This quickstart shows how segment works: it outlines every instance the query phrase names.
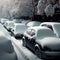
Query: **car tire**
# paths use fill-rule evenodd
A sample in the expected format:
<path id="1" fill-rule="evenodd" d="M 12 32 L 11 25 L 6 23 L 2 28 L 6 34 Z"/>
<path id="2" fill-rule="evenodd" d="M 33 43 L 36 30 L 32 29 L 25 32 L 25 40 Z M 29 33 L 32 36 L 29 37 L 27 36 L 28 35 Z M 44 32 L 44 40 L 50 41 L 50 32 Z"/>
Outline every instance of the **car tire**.
<path id="1" fill-rule="evenodd" d="M 23 42 L 23 46 L 26 47 L 26 42 L 24 38 Z"/>
<path id="2" fill-rule="evenodd" d="M 41 57 L 41 53 L 39 48 L 38 48 L 36 50 L 35 48 L 35 53 L 40 59 Z"/>

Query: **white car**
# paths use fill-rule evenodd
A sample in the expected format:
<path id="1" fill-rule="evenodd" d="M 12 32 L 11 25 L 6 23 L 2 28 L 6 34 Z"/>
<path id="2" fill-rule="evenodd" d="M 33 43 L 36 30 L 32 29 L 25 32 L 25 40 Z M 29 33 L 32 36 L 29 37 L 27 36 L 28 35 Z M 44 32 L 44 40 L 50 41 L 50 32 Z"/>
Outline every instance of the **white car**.
<path id="1" fill-rule="evenodd" d="M 4 27 L 10 32 L 11 30 L 14 26 L 14 22 L 12 21 L 7 21 L 4 23 Z"/>
<path id="2" fill-rule="evenodd" d="M 14 26 L 15 27 L 11 29 L 11 35 L 12 35 L 17 39 L 24 37 L 23 36 L 23 34 L 28 27 L 29 26 L 25 26 L 24 24 L 19 23 L 15 23 Z"/>
<path id="3" fill-rule="evenodd" d="M 0 21 L 2 25 L 3 24 L 7 21 L 9 20 L 7 19 L 2 18 Z"/>
<path id="4" fill-rule="evenodd" d="M 14 19 L 12 20 L 16 23 L 22 23 L 22 20 L 18 19 Z"/>
<path id="5" fill-rule="evenodd" d="M 23 46 L 30 48 L 28 49 L 34 52 L 41 60 L 41 58 L 44 59 L 49 59 L 47 60 L 52 59 L 53 59 L 53 60 L 57 58 L 57 60 L 60 56 L 60 39 L 56 37 L 52 30 L 46 27 L 42 27 L 38 26 L 40 27 L 32 27 L 28 28 L 25 32 L 22 40 L 23 42 Z"/>
<path id="6" fill-rule="evenodd" d="M 40 24 L 40 26 L 44 26 L 50 28 L 56 35 L 56 36 L 60 38 L 60 23 L 56 22 L 44 22 Z"/>
<path id="7" fill-rule="evenodd" d="M 29 22 L 30 20 L 18 19 L 14 19 L 12 20 L 16 23 L 20 23 L 25 24 Z"/>
<path id="8" fill-rule="evenodd" d="M 31 27 L 34 26 L 39 26 L 41 22 L 37 21 L 31 21 L 26 24 L 26 25 Z"/>

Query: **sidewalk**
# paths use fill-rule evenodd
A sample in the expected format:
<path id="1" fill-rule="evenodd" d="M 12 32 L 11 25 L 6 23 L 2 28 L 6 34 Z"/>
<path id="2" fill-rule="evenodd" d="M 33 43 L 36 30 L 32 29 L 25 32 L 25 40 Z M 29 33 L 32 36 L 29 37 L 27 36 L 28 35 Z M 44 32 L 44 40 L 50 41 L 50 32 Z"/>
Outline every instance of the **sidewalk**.
<path id="1" fill-rule="evenodd" d="M 17 40 L 13 37 L 11 37 L 13 43 L 19 51 L 24 58 L 26 60 L 42 60 L 39 58 L 26 48 L 22 46 L 22 40 Z"/>

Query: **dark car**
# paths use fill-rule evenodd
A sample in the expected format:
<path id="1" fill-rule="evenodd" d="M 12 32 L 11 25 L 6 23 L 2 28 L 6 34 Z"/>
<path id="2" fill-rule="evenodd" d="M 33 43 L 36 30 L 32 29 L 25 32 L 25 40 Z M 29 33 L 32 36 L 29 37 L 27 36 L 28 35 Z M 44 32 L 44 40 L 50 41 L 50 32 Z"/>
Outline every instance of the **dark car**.
<path id="1" fill-rule="evenodd" d="M 22 40 L 23 42 L 23 46 L 27 47 L 32 51 L 34 51 L 36 55 L 40 58 L 45 59 L 50 59 L 59 58 L 60 56 L 60 39 L 56 37 L 52 30 L 46 27 L 31 27 L 29 28 L 25 31 L 24 36 Z"/>

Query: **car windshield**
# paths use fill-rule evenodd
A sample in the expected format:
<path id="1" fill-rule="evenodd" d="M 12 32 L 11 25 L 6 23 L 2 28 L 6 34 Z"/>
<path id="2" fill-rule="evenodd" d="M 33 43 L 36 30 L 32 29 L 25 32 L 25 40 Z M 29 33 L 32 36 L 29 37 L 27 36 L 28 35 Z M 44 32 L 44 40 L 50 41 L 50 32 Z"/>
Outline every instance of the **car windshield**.
<path id="1" fill-rule="evenodd" d="M 24 25 L 17 25 L 15 31 L 18 32 L 23 33 L 28 27 Z"/>
<path id="2" fill-rule="evenodd" d="M 18 32 L 20 31 L 20 26 L 16 26 L 16 27 L 15 31 Z"/>
<path id="3" fill-rule="evenodd" d="M 55 36 L 52 30 L 46 29 L 42 29 L 38 31 L 37 34 L 37 38 L 38 40 L 43 38 L 46 37 L 55 37 Z"/>

